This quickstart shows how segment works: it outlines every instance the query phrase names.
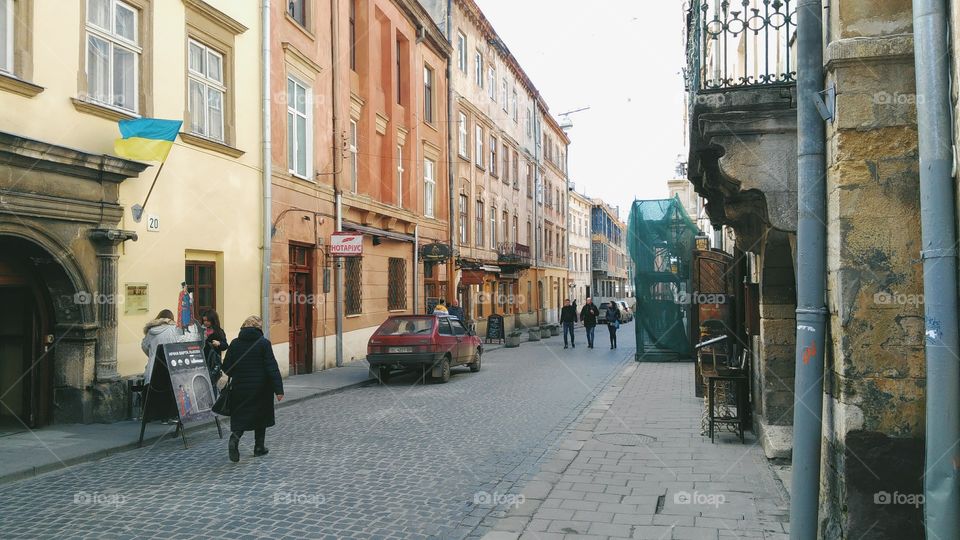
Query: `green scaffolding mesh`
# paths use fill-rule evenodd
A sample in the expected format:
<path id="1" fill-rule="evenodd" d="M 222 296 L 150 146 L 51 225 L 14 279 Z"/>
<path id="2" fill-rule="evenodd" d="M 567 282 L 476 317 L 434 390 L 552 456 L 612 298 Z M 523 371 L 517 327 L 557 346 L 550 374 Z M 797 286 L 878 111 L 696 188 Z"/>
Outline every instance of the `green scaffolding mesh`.
<path id="1" fill-rule="evenodd" d="M 635 320 L 638 360 L 657 352 L 674 353 L 684 358 L 691 355 L 691 347 L 688 332 L 689 315 L 686 310 L 687 306 L 677 300 L 689 283 L 692 253 L 698 229 L 685 211 L 679 198 L 658 200 L 638 200 L 633 203 L 629 217 L 627 240 L 629 253 L 634 265 L 634 282 L 636 299 Z"/>

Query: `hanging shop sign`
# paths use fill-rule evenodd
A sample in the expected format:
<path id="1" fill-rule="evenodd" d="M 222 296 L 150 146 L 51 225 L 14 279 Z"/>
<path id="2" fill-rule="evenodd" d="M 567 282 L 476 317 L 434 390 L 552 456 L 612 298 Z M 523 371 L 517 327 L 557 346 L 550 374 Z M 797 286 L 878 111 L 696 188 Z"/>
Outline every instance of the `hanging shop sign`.
<path id="1" fill-rule="evenodd" d="M 431 263 L 437 263 L 444 262 L 451 257 L 451 250 L 449 245 L 439 242 L 435 242 L 421 246 L 420 256 L 424 262 Z"/>
<path id="2" fill-rule="evenodd" d="M 363 246 L 363 234 L 338 232 L 332 234 L 328 253 L 332 256 L 362 256 Z"/>

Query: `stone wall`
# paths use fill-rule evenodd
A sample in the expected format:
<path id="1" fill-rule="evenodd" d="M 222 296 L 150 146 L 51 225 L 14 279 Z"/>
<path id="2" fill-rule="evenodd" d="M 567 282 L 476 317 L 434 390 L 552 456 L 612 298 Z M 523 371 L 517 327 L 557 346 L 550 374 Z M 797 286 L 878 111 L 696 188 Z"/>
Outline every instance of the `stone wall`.
<path id="1" fill-rule="evenodd" d="M 829 35 L 834 37 L 826 48 L 827 85 L 836 84 L 838 91 L 835 120 L 827 126 L 828 302 L 831 340 L 825 370 L 825 403 L 821 506 L 821 535 L 825 538 L 922 538 L 922 506 L 884 503 L 883 493 L 922 494 L 924 403 L 924 361 L 921 248 L 919 218 L 919 182 L 912 39 L 910 32 L 910 1 L 896 0 L 880 3 L 865 0 L 847 1 L 835 5 Z"/>

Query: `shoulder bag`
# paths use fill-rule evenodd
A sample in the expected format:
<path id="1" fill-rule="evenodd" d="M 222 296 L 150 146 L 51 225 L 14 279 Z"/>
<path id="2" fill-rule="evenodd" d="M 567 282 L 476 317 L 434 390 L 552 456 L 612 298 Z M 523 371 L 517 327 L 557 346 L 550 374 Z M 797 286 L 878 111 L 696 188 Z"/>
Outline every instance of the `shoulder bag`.
<path id="1" fill-rule="evenodd" d="M 227 383 L 221 391 L 215 403 L 212 408 L 212 411 L 217 414 L 223 416 L 231 416 L 231 402 L 232 378 L 229 378 Z"/>

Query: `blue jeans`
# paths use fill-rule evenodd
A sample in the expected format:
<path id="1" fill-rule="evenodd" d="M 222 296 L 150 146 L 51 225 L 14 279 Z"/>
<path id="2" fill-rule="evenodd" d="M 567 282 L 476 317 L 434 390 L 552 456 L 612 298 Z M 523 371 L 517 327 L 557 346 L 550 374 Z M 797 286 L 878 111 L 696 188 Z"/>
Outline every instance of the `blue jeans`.
<path id="1" fill-rule="evenodd" d="M 588 344 L 588 346 L 592 348 L 594 344 L 594 340 L 595 326 L 585 326 L 586 333 Z"/>
<path id="2" fill-rule="evenodd" d="M 568 332 L 570 337 L 570 344 L 575 345 L 574 328 L 574 322 L 563 322 L 563 335 L 565 348 L 567 345 L 567 338 Z"/>

